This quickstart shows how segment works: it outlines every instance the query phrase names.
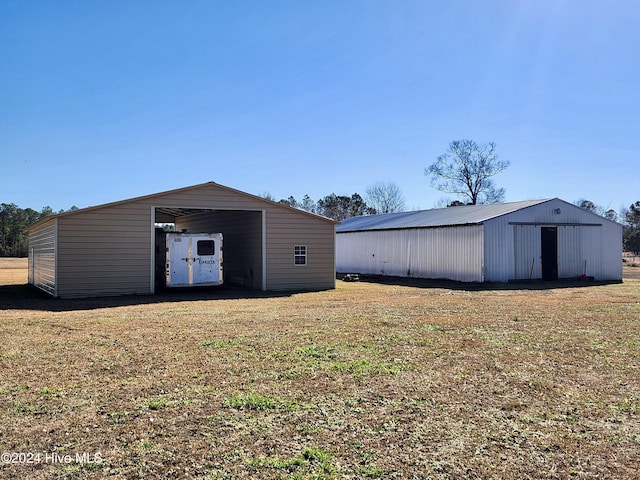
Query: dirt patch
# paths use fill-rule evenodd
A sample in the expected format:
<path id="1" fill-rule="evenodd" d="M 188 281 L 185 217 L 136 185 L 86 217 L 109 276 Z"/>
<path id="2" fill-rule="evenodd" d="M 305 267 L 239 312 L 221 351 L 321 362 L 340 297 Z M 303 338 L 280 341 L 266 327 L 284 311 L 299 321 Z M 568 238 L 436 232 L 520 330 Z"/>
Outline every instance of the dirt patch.
<path id="1" fill-rule="evenodd" d="M 530 289 L 400 285 L 339 281 L 333 291 L 279 295 L 222 290 L 185 292 L 160 296 L 66 301 L 46 298 L 26 287 L 11 285 L 0 288 L 0 405 L 0 436 L 3 451 L 15 453 L 0 465 L 0 478 L 323 478 L 634 478 L 640 460 L 640 371 L 640 280 L 629 279 L 619 284 Z M 12 269 L 0 269 L 0 283 L 6 285 L 5 273 Z"/>

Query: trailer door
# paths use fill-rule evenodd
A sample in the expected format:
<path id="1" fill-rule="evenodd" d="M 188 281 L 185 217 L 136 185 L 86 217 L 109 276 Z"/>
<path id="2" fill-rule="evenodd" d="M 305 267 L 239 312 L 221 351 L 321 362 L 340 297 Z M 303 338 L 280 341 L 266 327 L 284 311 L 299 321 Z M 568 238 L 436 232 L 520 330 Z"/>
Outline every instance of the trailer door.
<path id="1" fill-rule="evenodd" d="M 206 285 L 222 285 L 222 260 L 221 256 L 222 234 L 167 234 L 167 287 Z"/>
<path id="2" fill-rule="evenodd" d="M 192 265 L 192 280 L 194 285 L 213 284 L 219 284 L 221 280 L 220 274 L 219 243 L 220 240 L 217 235 L 207 238 L 200 238 L 196 237 L 192 239 L 193 262 Z"/>
<path id="3" fill-rule="evenodd" d="M 191 285 L 190 276 L 192 257 L 190 253 L 190 238 L 186 236 L 168 234 L 166 239 L 167 247 L 167 286 L 180 286 Z"/>

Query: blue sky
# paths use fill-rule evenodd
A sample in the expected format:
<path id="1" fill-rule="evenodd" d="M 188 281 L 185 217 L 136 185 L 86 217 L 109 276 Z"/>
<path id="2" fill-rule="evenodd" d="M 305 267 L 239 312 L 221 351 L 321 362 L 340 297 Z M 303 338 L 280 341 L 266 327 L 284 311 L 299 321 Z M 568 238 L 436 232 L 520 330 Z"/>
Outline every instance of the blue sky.
<path id="1" fill-rule="evenodd" d="M 94 205 L 211 181 L 259 195 L 267 192 L 276 198 L 365 193 L 367 187 L 381 180 L 398 184 L 409 208 L 431 208 L 446 195 L 432 188 L 423 171 L 456 139 L 470 138 L 480 143 L 496 142 L 498 156 L 512 164 L 494 180 L 506 190 L 506 201 L 558 196 L 570 202 L 584 198 L 616 211 L 639 200 L 640 118 L 640 3 L 636 0 L 553 0 L 181 1 L 50 1 L 2 0 L 0 10 L 0 201 L 38 209 L 48 204 L 55 210 Z"/>

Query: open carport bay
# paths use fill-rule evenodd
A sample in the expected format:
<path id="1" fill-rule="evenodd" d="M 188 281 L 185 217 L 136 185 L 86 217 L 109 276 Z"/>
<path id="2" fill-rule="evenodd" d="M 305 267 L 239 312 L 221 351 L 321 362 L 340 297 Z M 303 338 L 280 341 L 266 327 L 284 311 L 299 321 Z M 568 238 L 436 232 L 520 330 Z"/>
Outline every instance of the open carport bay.
<path id="1" fill-rule="evenodd" d="M 207 210 L 182 212 L 181 209 L 156 207 L 156 224 L 167 223 L 174 223 L 176 232 L 185 231 L 193 233 L 223 233 L 223 267 L 224 283 L 230 285 L 258 289 L 262 289 L 263 267 L 263 211 L 220 210 Z M 162 285 L 162 277 L 164 273 L 164 265 L 162 251 L 164 235 L 156 236 L 156 285 Z"/>

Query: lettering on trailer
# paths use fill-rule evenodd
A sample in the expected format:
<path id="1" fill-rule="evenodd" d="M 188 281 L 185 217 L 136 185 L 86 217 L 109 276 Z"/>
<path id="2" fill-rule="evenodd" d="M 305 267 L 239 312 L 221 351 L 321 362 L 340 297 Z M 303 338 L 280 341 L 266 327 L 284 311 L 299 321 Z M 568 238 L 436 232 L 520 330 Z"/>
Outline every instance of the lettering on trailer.
<path id="1" fill-rule="evenodd" d="M 215 260 L 204 260 L 200 258 L 197 258 L 199 264 L 211 264 L 211 265 L 215 264 Z"/>
<path id="2" fill-rule="evenodd" d="M 198 264 L 211 264 L 211 265 L 215 264 L 215 260 L 203 260 L 202 258 L 196 257 L 198 258 L 193 258 L 189 257 L 185 258 L 184 257 L 179 260 L 183 260 L 187 262 L 195 262 L 197 259 Z"/>

